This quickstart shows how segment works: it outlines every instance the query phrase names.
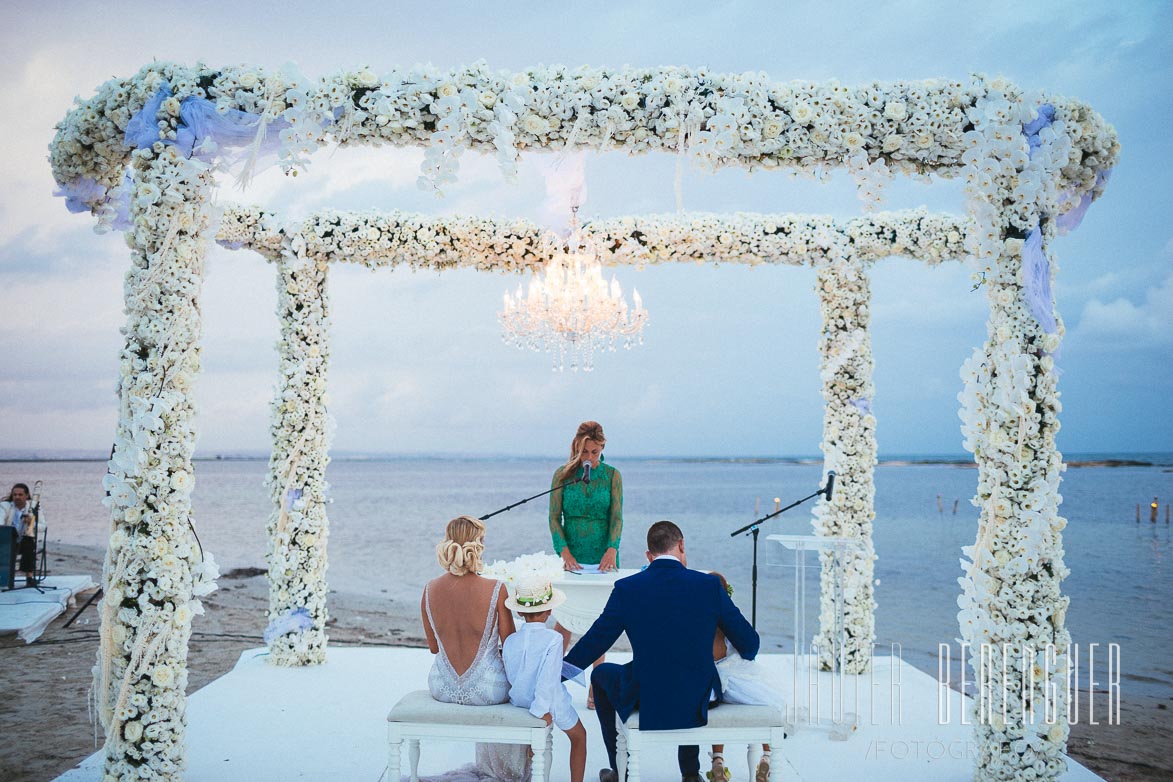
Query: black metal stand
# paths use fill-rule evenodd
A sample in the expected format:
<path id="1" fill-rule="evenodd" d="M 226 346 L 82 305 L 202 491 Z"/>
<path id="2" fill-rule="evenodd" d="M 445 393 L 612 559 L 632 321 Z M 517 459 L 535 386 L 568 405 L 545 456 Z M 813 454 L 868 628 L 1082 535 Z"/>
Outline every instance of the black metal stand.
<path id="1" fill-rule="evenodd" d="M 17 591 L 27 589 L 34 589 L 43 594 L 49 590 L 57 590 L 59 587 L 43 585 L 43 581 L 48 574 L 47 565 L 47 527 L 42 526 L 40 530 L 41 535 L 40 548 L 36 556 L 38 561 L 34 569 L 34 576 L 31 582 L 27 580 L 24 586 L 15 586 L 15 575 L 12 580 L 13 585 L 1 591 Z"/>
<path id="2" fill-rule="evenodd" d="M 807 496 L 756 520 L 729 534 L 733 537 L 744 534 L 751 534 L 753 540 L 752 559 L 751 624 L 756 630 L 756 596 L 758 581 L 758 538 L 761 525 L 787 511 L 821 495 L 829 494 L 827 486 Z M 830 473 L 829 482 L 833 480 L 834 473 Z"/>
<path id="3" fill-rule="evenodd" d="M 72 625 L 85 610 L 99 598 L 103 595 L 104 591 L 100 586 L 86 601 L 64 625 L 63 628 L 67 628 Z"/>
<path id="4" fill-rule="evenodd" d="M 489 514 L 478 517 L 482 521 L 486 520 L 494 516 L 512 509 L 528 502 L 532 500 L 549 494 L 555 491 L 577 483 L 583 482 L 583 478 L 577 478 L 534 495 L 497 510 Z"/>

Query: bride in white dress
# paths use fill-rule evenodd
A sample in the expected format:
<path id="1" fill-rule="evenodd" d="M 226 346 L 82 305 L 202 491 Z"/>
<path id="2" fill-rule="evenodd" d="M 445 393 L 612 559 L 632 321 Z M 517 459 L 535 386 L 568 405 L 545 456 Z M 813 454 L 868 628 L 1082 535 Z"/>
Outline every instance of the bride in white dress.
<path id="1" fill-rule="evenodd" d="M 428 678 L 429 691 L 435 700 L 470 705 L 490 705 L 508 702 L 509 685 L 503 665 L 500 648 L 503 640 L 515 631 L 513 615 L 505 605 L 506 592 L 501 582 L 479 576 L 485 529 L 483 522 L 469 516 L 459 516 L 448 523 L 444 541 L 436 547 L 439 561 L 446 573 L 426 584 L 421 601 L 421 613 L 429 648 L 436 656 Z M 530 776 L 527 747 L 523 745 L 495 744 L 477 744 L 475 763 L 430 779 L 434 782 L 525 782 Z"/>

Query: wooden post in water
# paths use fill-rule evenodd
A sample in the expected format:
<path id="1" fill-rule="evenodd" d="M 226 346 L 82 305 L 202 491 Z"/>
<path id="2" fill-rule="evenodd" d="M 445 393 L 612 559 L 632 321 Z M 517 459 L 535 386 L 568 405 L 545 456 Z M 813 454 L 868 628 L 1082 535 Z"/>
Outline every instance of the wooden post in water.
<path id="1" fill-rule="evenodd" d="M 1140 503 L 1137 503 L 1136 508 L 1136 522 L 1139 523 L 1141 519 L 1141 516 Z"/>
<path id="2" fill-rule="evenodd" d="M 1157 523 L 1159 505 L 1158 498 L 1155 496 L 1150 506 L 1150 523 Z"/>

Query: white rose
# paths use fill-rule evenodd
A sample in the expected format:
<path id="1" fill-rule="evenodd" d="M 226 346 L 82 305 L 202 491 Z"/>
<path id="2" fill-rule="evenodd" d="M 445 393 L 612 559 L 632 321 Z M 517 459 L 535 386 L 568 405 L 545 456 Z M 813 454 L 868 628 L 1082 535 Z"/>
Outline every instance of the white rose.
<path id="1" fill-rule="evenodd" d="M 805 124 L 809 122 L 813 116 L 813 110 L 810 105 L 804 102 L 796 102 L 791 111 L 791 115 L 795 122 Z"/>
<path id="2" fill-rule="evenodd" d="M 151 673 L 151 680 L 156 686 L 163 687 L 169 687 L 174 681 L 174 670 L 169 666 L 160 664 L 154 667 Z"/>
<path id="3" fill-rule="evenodd" d="M 864 143 L 864 138 L 858 133 L 853 131 L 846 134 L 843 139 L 844 145 L 848 150 L 855 151 L 863 147 Z"/>
<path id="4" fill-rule="evenodd" d="M 181 107 L 181 102 L 176 97 L 171 97 L 162 102 L 162 107 L 166 112 L 172 116 L 179 116 Z"/>
<path id="5" fill-rule="evenodd" d="M 491 108 L 497 103 L 497 95 L 491 91 L 487 91 L 480 94 L 479 99 L 482 106 L 486 108 Z"/>
<path id="6" fill-rule="evenodd" d="M 632 93 L 625 93 L 619 102 L 626 110 L 633 110 L 639 105 L 639 96 Z"/>
<path id="7" fill-rule="evenodd" d="M 374 87 L 378 82 L 378 77 L 369 69 L 364 69 L 355 74 L 355 79 L 360 86 L 367 87 Z"/>
<path id="8" fill-rule="evenodd" d="M 129 721 L 123 727 L 123 733 L 125 738 L 128 742 L 135 743 L 142 737 L 143 732 L 143 728 L 141 723 L 137 721 Z"/>
<path id="9" fill-rule="evenodd" d="M 907 107 L 905 103 L 901 101 L 891 101 L 885 104 L 884 113 L 884 117 L 891 120 L 899 121 L 904 119 L 907 115 Z"/>
<path id="10" fill-rule="evenodd" d="M 901 134 L 892 134 L 884 138 L 882 145 L 883 152 L 890 153 L 897 151 L 903 146 L 904 138 Z"/>
<path id="11" fill-rule="evenodd" d="M 194 479 L 190 472 L 180 470 L 172 474 L 170 481 L 171 488 L 178 491 L 187 491 L 191 489 L 194 483 Z"/>
<path id="12" fill-rule="evenodd" d="M 449 83 L 445 83 L 438 88 L 437 93 L 440 97 L 444 98 L 454 96 L 458 91 L 455 85 Z"/>
<path id="13" fill-rule="evenodd" d="M 245 89 L 253 89 L 258 83 L 258 75 L 254 72 L 250 71 L 240 75 L 238 81 L 241 87 Z"/>
<path id="14" fill-rule="evenodd" d="M 521 128 L 527 132 L 538 136 L 543 135 L 549 131 L 549 123 L 544 118 L 532 113 L 528 113 L 521 119 Z"/>

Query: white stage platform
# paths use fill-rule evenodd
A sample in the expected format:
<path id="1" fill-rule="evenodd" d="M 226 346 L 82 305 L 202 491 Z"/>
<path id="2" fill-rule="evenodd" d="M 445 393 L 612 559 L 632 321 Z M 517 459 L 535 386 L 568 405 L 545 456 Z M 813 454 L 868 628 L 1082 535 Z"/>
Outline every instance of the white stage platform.
<path id="1" fill-rule="evenodd" d="M 191 696 L 188 709 L 188 781 L 193 782 L 263 782 L 294 779 L 351 782 L 386 782 L 387 713 L 401 694 L 424 687 L 433 656 L 424 649 L 331 648 L 325 665 L 303 668 L 280 668 L 266 664 L 263 649 L 246 651 L 232 671 Z M 846 741 L 832 741 L 824 729 L 802 724 L 774 754 L 775 762 L 784 762 L 784 779 L 802 782 L 830 782 L 865 779 L 871 782 L 970 782 L 975 749 L 970 726 L 960 724 L 960 695 L 949 690 L 951 721 L 938 725 L 938 686 L 935 679 L 896 659 L 878 658 L 871 681 L 872 702 L 867 701 L 869 679 L 860 676 L 859 726 Z M 421 746 L 420 774 L 433 774 L 473 761 L 473 745 L 438 742 Z M 589 735 L 586 780 L 597 779 L 597 770 L 607 763 L 594 714 L 585 709 L 585 688 L 570 684 L 571 693 Z M 674 751 L 644 752 L 641 777 L 649 782 L 680 782 Z M 101 778 L 98 753 L 58 778 L 57 782 L 92 782 Z M 552 781 L 569 780 L 567 739 L 555 730 Z M 759 658 L 785 682 L 793 681 L 793 659 L 788 655 L 763 655 Z M 736 782 L 746 782 L 745 747 L 726 746 L 726 760 Z M 1063 782 L 1089 782 L 1101 778 L 1071 760 Z M 822 687 L 823 712 L 829 712 L 831 676 L 819 673 L 813 686 Z M 808 681 L 798 682 L 798 705 L 805 705 Z M 620 663 L 631 655 L 615 653 L 608 658 Z M 889 719 L 890 710 L 898 700 L 897 719 Z"/>
<path id="2" fill-rule="evenodd" d="M 19 638 L 27 643 L 35 641 L 52 621 L 74 604 L 77 593 L 93 589 L 99 585 L 89 576 L 75 575 L 71 576 L 49 576 L 39 584 L 45 591 L 29 588 L 0 592 L 0 634 L 16 632 Z M 23 578 L 18 576 L 16 580 L 18 585 L 23 584 Z"/>

